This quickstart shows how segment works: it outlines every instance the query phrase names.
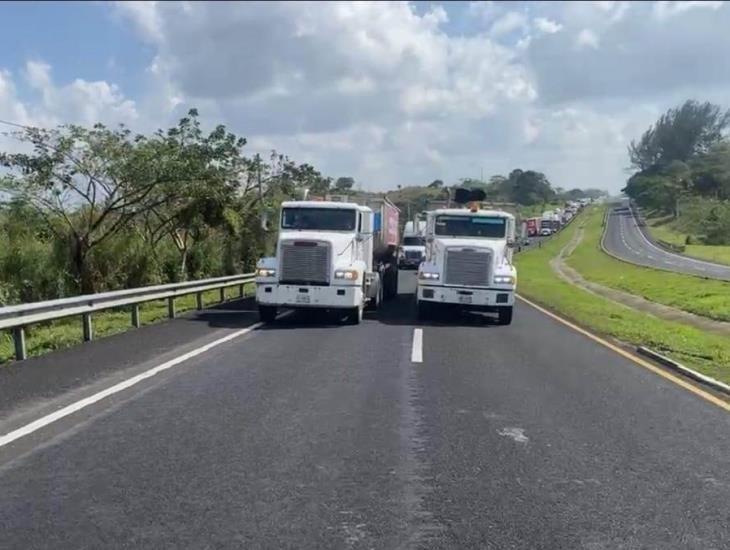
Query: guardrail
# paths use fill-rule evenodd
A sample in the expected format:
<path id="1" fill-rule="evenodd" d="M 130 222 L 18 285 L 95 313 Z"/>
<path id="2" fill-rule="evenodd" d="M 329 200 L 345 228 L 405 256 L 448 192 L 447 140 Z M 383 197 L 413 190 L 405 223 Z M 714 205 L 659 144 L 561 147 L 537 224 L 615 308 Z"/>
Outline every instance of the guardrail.
<path id="1" fill-rule="evenodd" d="M 197 295 L 197 309 L 203 309 L 203 292 L 220 289 L 221 303 L 225 298 L 225 288 L 239 286 L 239 296 L 244 297 L 244 285 L 254 281 L 254 273 L 246 274 L 122 290 L 40 302 L 0 307 L 0 329 L 12 329 L 16 360 L 26 359 L 25 327 L 33 324 L 81 315 L 84 341 L 93 340 L 92 314 L 99 311 L 131 305 L 131 325 L 135 328 L 140 327 L 139 305 L 146 302 L 167 299 L 168 303 L 168 318 L 175 318 L 175 297 L 193 294 Z"/>

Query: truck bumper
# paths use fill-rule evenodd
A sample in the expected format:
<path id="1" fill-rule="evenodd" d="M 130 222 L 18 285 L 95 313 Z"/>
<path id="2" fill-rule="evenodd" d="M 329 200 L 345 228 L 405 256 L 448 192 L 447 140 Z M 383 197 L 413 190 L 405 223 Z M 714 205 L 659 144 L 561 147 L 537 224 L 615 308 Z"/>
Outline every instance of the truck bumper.
<path id="1" fill-rule="evenodd" d="M 514 290 L 510 289 L 482 289 L 459 287 L 427 285 L 418 285 L 417 294 L 418 300 L 436 303 L 451 304 L 457 304 L 466 307 L 471 307 L 475 309 L 484 309 L 488 310 L 496 307 L 511 306 L 514 304 Z"/>
<path id="2" fill-rule="evenodd" d="M 360 306 L 363 302 L 363 292 L 361 287 L 351 286 L 311 286 L 289 285 L 273 283 L 256 283 L 256 302 L 261 305 L 295 308 L 352 308 Z"/>

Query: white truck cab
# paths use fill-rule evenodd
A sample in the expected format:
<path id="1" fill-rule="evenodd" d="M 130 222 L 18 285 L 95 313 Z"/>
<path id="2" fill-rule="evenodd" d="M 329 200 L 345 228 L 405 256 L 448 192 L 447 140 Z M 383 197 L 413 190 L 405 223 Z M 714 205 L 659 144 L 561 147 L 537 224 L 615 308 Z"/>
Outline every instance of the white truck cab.
<path id="1" fill-rule="evenodd" d="M 477 204 L 471 204 L 468 208 L 435 210 L 428 213 L 426 232 L 426 260 L 419 266 L 417 296 L 419 318 L 426 318 L 430 316 L 434 308 L 442 304 L 453 304 L 475 310 L 498 312 L 498 324 L 511 324 L 517 276 L 512 260 L 515 235 L 515 217 L 505 211 L 481 210 Z"/>
<path id="2" fill-rule="evenodd" d="M 349 322 L 356 324 L 361 321 L 364 307 L 378 308 L 383 297 L 397 293 L 397 271 L 396 258 L 398 210 L 385 199 L 370 199 L 373 208 L 353 202 L 325 201 L 289 201 L 282 203 L 276 253 L 276 257 L 266 257 L 259 260 L 256 273 L 256 299 L 262 321 L 269 322 L 275 320 L 279 308 L 320 308 L 346 310 Z"/>
<path id="3" fill-rule="evenodd" d="M 403 238 L 399 253 L 398 265 L 400 269 L 409 269 L 407 268 L 417 269 L 424 258 L 426 249 L 424 239 L 424 234 L 426 223 L 425 221 L 408 221 L 405 225 L 403 233 Z"/>

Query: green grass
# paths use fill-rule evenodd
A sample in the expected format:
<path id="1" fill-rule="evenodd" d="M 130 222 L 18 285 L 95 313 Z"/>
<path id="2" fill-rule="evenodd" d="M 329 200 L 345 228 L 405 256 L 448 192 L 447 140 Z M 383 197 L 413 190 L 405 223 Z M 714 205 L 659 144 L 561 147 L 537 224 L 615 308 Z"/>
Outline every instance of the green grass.
<path id="1" fill-rule="evenodd" d="M 29 357 L 72 346 L 83 342 L 81 316 L 75 316 L 44 324 L 32 325 L 26 329 L 26 344 Z M 108 310 L 93 315 L 93 331 L 95 339 L 126 331 L 131 329 L 131 308 L 120 308 L 113 310 Z M 140 305 L 140 324 L 147 325 L 167 319 L 168 312 L 166 300 L 145 303 Z M 10 333 L 5 330 L 0 337 L 0 363 L 6 362 L 14 358 L 14 344 Z M 176 312 L 181 313 L 196 309 L 196 299 L 194 294 L 180 297 L 175 300 Z M 218 289 L 203 293 L 204 306 L 219 302 L 220 296 Z M 225 288 L 225 300 L 237 298 L 239 290 L 237 286 Z M 245 292 L 249 294 L 253 287 L 247 287 Z"/>
<path id="2" fill-rule="evenodd" d="M 625 307 L 571 285 L 556 276 L 549 266 L 549 262 L 570 240 L 581 223 L 573 223 L 542 246 L 515 256 L 519 277 L 518 291 L 523 295 L 573 321 L 602 335 L 615 338 L 632 345 L 644 345 L 660 351 L 690 367 L 724 382 L 730 382 L 730 339 L 705 333 L 692 327 L 675 322 L 665 321 Z M 595 210 L 589 209 L 586 215 Z"/>
<path id="3" fill-rule="evenodd" d="M 686 245 L 687 234 L 676 230 L 666 224 L 666 218 L 649 218 L 647 221 L 647 227 L 654 238 L 673 244 L 684 245 L 685 249 L 684 254 L 700 259 L 706 260 L 712 262 L 730 265 L 730 246 L 722 245 L 710 245 L 692 244 Z"/>
<path id="4" fill-rule="evenodd" d="M 574 268 L 587 280 L 643 297 L 648 300 L 721 321 L 730 321 L 730 282 L 708 279 L 636 266 L 614 259 L 603 252 L 600 248 L 604 208 L 594 208 L 584 216 L 584 236 L 581 243 L 567 260 L 568 265 Z"/>

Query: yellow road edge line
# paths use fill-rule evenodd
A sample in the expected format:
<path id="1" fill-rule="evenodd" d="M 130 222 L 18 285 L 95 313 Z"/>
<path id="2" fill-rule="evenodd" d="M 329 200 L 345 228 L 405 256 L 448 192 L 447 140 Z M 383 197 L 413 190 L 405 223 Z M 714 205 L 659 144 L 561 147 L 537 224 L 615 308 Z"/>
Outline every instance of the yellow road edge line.
<path id="1" fill-rule="evenodd" d="M 523 302 L 564 325 L 585 336 L 638 365 L 668 380 L 726 411 L 730 413 L 730 403 L 698 387 L 684 379 L 633 354 L 611 343 L 604 339 L 548 310 L 517 293 L 516 297 Z"/>

